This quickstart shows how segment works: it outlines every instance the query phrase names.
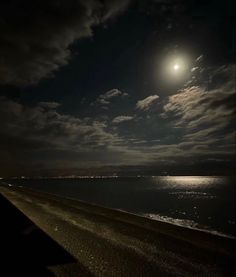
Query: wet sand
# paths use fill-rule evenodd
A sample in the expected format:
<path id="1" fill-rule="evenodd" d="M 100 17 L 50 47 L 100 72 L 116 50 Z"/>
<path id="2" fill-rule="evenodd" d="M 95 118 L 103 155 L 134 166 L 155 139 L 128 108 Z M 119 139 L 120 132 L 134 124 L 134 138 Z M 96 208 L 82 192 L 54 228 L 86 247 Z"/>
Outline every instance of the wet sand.
<path id="1" fill-rule="evenodd" d="M 5 246 L 2 251 L 5 256 L 5 264 L 17 265 L 21 270 L 30 271 L 29 277 L 34 272 L 36 276 L 161 276 L 235 276 L 236 270 L 236 258 L 235 254 L 236 240 L 149 219 L 126 213 L 55 196 L 22 188 L 0 186 L 1 196 L 0 200 L 3 219 L 3 225 L 1 239 Z M 28 270 L 33 266 L 32 271 Z M 40 271 L 44 272 L 38 275 Z"/>

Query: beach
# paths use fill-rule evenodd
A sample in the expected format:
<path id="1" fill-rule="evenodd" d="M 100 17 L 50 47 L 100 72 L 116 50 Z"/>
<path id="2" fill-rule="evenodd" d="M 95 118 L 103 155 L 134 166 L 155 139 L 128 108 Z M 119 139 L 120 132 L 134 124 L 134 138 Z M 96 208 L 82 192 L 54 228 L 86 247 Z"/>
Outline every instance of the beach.
<path id="1" fill-rule="evenodd" d="M 51 240 L 62 250 L 54 252 L 55 261 L 43 264 L 48 273 L 54 276 L 234 276 L 236 260 L 235 253 L 236 240 L 234 239 L 158 221 L 132 214 L 85 203 L 82 202 L 24 188 L 1 186 L 0 191 L 4 203 L 8 201 L 21 212 L 38 228 Z M 9 225 L 11 221 L 3 206 L 2 211 L 5 221 L 4 226 Z M 63 259 L 56 259 L 60 252 L 64 253 Z M 41 248 L 39 258 L 44 256 L 44 248 Z M 26 235 L 32 233 L 28 226 L 25 231 Z M 5 241 L 13 239 L 5 234 Z M 37 266 L 35 263 L 35 271 L 37 272 Z M 29 267 L 26 261 L 25 268 Z"/>

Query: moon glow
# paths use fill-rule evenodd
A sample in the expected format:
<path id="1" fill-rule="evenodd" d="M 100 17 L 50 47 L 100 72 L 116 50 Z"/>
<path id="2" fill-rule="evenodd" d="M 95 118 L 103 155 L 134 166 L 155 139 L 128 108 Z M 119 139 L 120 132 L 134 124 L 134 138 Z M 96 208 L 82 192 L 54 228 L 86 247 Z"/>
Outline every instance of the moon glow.
<path id="1" fill-rule="evenodd" d="M 179 65 L 177 64 L 176 63 L 173 67 L 173 68 L 175 71 L 179 70 Z"/>
<path id="2" fill-rule="evenodd" d="M 184 55 L 169 55 L 164 61 L 162 65 L 162 70 L 165 77 L 164 78 L 170 82 L 172 81 L 174 82 L 178 82 L 188 77 L 189 65 L 189 59 Z"/>
<path id="3" fill-rule="evenodd" d="M 168 88 L 178 88 L 182 85 L 191 77 L 191 73 L 190 68 L 191 70 L 192 59 L 188 52 L 179 52 L 177 53 L 176 51 L 172 53 L 167 53 L 160 58 L 162 59 L 157 60 L 158 64 L 155 71 L 154 72 L 156 80 L 158 86 L 163 86 L 163 89 Z"/>

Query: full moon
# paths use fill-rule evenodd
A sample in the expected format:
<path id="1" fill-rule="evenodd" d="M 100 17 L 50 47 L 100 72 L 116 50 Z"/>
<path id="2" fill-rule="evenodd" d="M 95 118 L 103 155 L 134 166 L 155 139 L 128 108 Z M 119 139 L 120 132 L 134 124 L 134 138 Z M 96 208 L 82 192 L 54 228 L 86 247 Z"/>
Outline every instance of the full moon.
<path id="1" fill-rule="evenodd" d="M 190 78 L 191 58 L 187 53 L 179 53 L 173 52 L 175 53 L 168 53 L 162 57 L 162 58 L 157 69 L 158 73 L 156 70 L 155 74 L 158 74 L 157 82 L 163 82 L 161 83 L 166 84 L 169 86 L 177 86 L 184 83 L 186 81 Z"/>
<path id="2" fill-rule="evenodd" d="M 167 65 L 169 73 L 169 74 L 175 76 L 175 78 L 180 77 L 181 77 L 182 73 L 183 75 L 186 68 L 186 62 L 183 58 L 177 57 L 179 58 L 174 58 L 173 60 L 169 60 Z"/>
<path id="3" fill-rule="evenodd" d="M 177 64 L 176 63 L 173 67 L 175 71 L 179 70 L 179 65 Z"/>
<path id="4" fill-rule="evenodd" d="M 189 66 L 188 62 L 189 63 L 187 58 L 183 56 L 169 56 L 165 61 L 165 65 L 164 63 L 163 70 L 164 70 L 167 77 L 167 78 L 172 79 L 177 81 L 178 80 L 184 79 L 187 74 L 187 73 Z"/>

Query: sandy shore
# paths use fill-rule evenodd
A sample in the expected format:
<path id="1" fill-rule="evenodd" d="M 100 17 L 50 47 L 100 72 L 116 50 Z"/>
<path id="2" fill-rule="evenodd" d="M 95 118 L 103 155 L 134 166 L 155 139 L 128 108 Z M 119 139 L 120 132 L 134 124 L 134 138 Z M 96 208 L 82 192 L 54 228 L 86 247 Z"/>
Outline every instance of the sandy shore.
<path id="1" fill-rule="evenodd" d="M 235 254 L 236 240 L 206 233 L 144 218 L 134 215 L 83 203 L 75 200 L 71 200 L 26 189 L 13 187 L 0 187 L 0 192 L 2 196 L 13 204 L 37 226 L 68 254 L 67 258 L 57 262 L 44 264 L 47 270 L 57 276 L 235 276 L 236 270 L 236 259 Z M 53 251 L 55 255 L 61 251 Z M 44 250 L 40 249 L 42 257 Z M 9 216 L 6 212 L 5 218 Z"/>

